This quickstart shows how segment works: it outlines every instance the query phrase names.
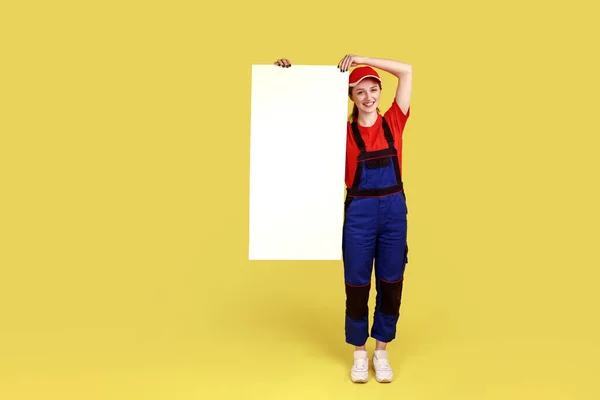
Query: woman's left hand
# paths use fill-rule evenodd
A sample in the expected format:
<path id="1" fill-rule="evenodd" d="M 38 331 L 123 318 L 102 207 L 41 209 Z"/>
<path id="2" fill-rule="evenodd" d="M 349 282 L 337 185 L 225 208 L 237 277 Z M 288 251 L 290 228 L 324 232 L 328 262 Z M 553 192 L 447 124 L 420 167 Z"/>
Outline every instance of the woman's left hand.
<path id="1" fill-rule="evenodd" d="M 362 57 L 355 55 L 351 54 L 347 54 L 338 64 L 338 68 L 343 72 L 344 72 L 348 71 L 350 67 L 358 66 L 358 65 L 362 63 L 361 61 Z"/>

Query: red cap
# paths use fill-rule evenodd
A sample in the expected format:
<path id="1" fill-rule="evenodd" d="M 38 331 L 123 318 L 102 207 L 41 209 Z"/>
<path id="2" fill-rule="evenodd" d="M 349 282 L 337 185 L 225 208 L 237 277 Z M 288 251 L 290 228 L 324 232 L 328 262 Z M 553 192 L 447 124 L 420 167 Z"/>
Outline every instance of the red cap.
<path id="1" fill-rule="evenodd" d="M 364 78 L 373 78 L 381 82 L 381 79 L 377 72 L 372 68 L 368 66 L 362 66 L 354 69 L 351 73 L 349 79 L 349 86 L 354 87 L 361 82 Z"/>

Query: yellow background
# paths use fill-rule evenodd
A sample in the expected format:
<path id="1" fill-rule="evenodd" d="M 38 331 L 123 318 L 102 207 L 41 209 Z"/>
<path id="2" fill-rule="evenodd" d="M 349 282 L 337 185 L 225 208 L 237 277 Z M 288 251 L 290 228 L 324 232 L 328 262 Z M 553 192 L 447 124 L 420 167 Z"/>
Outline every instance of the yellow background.
<path id="1" fill-rule="evenodd" d="M 595 383 L 600 365 L 598 222 L 598 102 L 597 15 L 588 2 L 508 2 L 454 1 L 237 2 L 107 1 L 3 2 L 0 8 L 0 266 L 0 399 L 7 399 L 395 399 L 598 399 L 600 392 Z M 341 262 L 247 262 L 251 64 L 268 64 L 283 56 L 298 64 L 335 65 L 347 53 L 402 60 L 414 66 L 413 112 L 405 132 L 404 176 L 408 196 L 410 251 L 398 338 L 389 348 L 397 379 L 391 385 L 354 385 L 347 379 L 353 353 L 343 338 L 344 287 Z M 394 81 L 387 76 L 381 106 L 391 103 Z"/>

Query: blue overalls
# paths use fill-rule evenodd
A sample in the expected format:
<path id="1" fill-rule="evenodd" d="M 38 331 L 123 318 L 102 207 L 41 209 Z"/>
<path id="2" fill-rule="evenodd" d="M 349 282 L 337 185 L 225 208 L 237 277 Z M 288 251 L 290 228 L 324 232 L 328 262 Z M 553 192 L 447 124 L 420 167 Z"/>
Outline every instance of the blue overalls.
<path id="1" fill-rule="evenodd" d="M 356 172 L 352 186 L 347 191 L 342 243 L 346 299 L 345 324 L 346 342 L 355 346 L 363 346 L 369 336 L 368 321 L 368 304 L 373 265 L 375 262 L 376 289 L 377 293 L 371 337 L 383 342 L 391 342 L 395 337 L 399 315 L 405 267 L 408 261 L 407 230 L 407 209 L 397 152 L 394 146 L 394 139 L 387 122 L 383 118 L 382 123 L 388 148 L 382 150 L 367 152 L 356 122 L 352 123 L 353 137 L 360 151 Z"/>

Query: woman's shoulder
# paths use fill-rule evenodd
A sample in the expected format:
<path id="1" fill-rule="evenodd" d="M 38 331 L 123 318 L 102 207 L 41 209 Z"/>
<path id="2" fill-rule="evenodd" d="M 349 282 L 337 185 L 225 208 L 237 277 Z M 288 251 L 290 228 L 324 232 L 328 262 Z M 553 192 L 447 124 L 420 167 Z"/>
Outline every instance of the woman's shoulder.
<path id="1" fill-rule="evenodd" d="M 402 137 L 407 120 L 410 115 L 410 108 L 408 109 L 406 115 L 401 109 L 396 101 L 393 101 L 384 116 L 386 123 L 389 127 L 392 133 L 396 137 Z"/>
<path id="2" fill-rule="evenodd" d="M 386 120 L 391 118 L 396 119 L 404 120 L 408 118 L 410 115 L 410 108 L 408 109 L 406 114 L 404 113 L 398 104 L 394 99 L 386 111 L 383 116 Z"/>

